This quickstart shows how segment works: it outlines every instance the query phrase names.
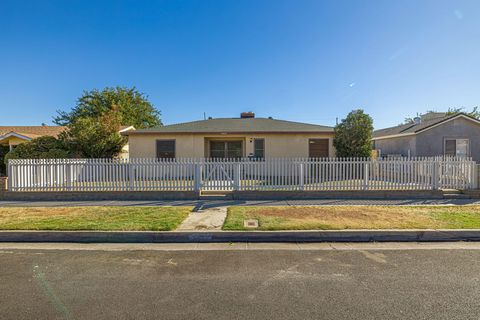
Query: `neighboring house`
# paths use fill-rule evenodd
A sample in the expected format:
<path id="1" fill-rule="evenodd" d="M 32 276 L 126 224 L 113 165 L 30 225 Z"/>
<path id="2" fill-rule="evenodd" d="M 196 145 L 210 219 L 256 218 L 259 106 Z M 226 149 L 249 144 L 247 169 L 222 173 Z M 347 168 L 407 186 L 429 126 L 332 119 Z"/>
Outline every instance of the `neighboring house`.
<path id="1" fill-rule="evenodd" d="M 127 132 L 123 134 L 129 136 L 130 158 L 229 158 L 252 157 L 260 158 L 311 157 L 332 157 L 336 154 L 333 149 L 333 141 L 334 131 L 333 127 L 265 118 L 256 118 L 253 112 L 243 112 L 240 118 L 226 118 L 212 119 L 182 123 Z"/>
<path id="2" fill-rule="evenodd" d="M 40 126 L 0 126 L 0 145 L 8 145 L 11 151 L 15 146 L 26 142 L 39 137 L 45 136 L 49 136 L 58 137 L 59 134 L 64 131 L 66 127 L 62 126 L 52 126 L 44 125 Z"/>
<path id="3" fill-rule="evenodd" d="M 129 157 L 129 142 L 127 141 L 126 145 L 122 148 L 121 152 L 118 156 L 118 158 L 124 159 L 128 159 Z M 121 126 L 119 132 L 122 135 L 126 134 L 125 133 L 130 131 L 135 130 L 134 126 Z"/>
<path id="4" fill-rule="evenodd" d="M 443 113 L 432 113 L 434 112 L 415 118 L 413 123 L 401 125 L 389 128 L 374 131 L 373 136 L 373 147 L 383 156 L 391 155 L 412 156 L 435 156 L 439 155 L 462 156 L 467 156 L 472 157 L 475 161 L 480 161 L 480 121 L 465 114 L 461 113 L 448 116 Z"/>
<path id="5" fill-rule="evenodd" d="M 40 126 L 0 126 L 0 145 L 8 146 L 11 151 L 15 146 L 26 142 L 39 137 L 46 136 L 59 137 L 57 136 L 67 128 L 63 126 L 53 126 L 44 125 Z M 121 158 L 128 158 L 129 146 L 128 148 L 128 142 L 123 148 L 121 154 L 118 156 Z M 121 134 L 136 129 L 132 126 L 121 126 L 119 132 Z"/>

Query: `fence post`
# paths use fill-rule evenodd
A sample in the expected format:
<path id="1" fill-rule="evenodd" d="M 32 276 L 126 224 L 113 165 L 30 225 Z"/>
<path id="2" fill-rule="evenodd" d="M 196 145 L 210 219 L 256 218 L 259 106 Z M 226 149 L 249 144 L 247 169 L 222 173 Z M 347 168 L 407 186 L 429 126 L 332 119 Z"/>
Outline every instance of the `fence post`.
<path id="1" fill-rule="evenodd" d="M 199 192 L 201 191 L 202 179 L 202 164 L 198 162 L 196 162 L 194 166 L 194 190 L 195 192 Z"/>
<path id="2" fill-rule="evenodd" d="M 300 190 L 304 191 L 304 163 L 299 163 L 299 186 Z"/>
<path id="3" fill-rule="evenodd" d="M 7 189 L 8 191 L 12 191 L 12 165 L 11 160 L 9 160 L 7 166 Z"/>
<path id="4" fill-rule="evenodd" d="M 472 188 L 475 189 L 480 189 L 480 165 L 474 162 L 472 163 L 473 171 Z"/>
<path id="5" fill-rule="evenodd" d="M 70 191 L 72 187 L 72 181 L 73 183 L 71 172 L 71 164 L 67 163 L 65 166 L 65 175 L 64 179 L 66 183 L 65 182 L 66 188 L 69 192 Z"/>
<path id="6" fill-rule="evenodd" d="M 434 190 L 438 190 L 440 186 L 440 164 L 439 160 L 435 160 L 433 161 L 432 184 L 432 189 Z"/>
<path id="7" fill-rule="evenodd" d="M 131 162 L 128 163 L 129 179 L 129 187 L 130 191 L 133 191 L 134 189 L 134 170 L 133 166 Z"/>
<path id="8" fill-rule="evenodd" d="M 366 162 L 364 164 L 364 185 L 363 189 L 366 190 L 370 189 L 369 188 L 369 164 L 370 163 Z"/>
<path id="9" fill-rule="evenodd" d="M 233 190 L 236 191 L 240 190 L 240 172 L 241 170 L 240 163 L 235 163 L 234 167 L 233 178 Z"/>

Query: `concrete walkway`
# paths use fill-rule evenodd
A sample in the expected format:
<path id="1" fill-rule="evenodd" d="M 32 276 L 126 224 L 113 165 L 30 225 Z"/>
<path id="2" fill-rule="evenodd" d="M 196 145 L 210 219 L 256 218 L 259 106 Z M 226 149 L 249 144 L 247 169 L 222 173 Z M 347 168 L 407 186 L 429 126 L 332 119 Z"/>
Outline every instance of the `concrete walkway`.
<path id="1" fill-rule="evenodd" d="M 480 250 L 480 242 L 380 242 L 358 243 L 345 243 L 341 242 L 331 243 L 326 242 L 314 243 L 238 243 L 150 243 L 146 244 L 132 243 L 26 243 L 0 243 L 0 254 L 8 253 L 12 250 L 61 250 L 84 251 L 194 251 L 234 251 L 257 250 L 291 250 L 295 251 L 304 250 L 333 251 L 347 251 L 366 250 L 373 251 L 396 250 Z"/>
<path id="2" fill-rule="evenodd" d="M 334 199 L 320 199 L 316 200 L 262 200 L 254 201 L 232 200 L 183 200 L 139 201 L 0 201 L 0 207 L 53 207 L 76 206 L 193 206 L 198 210 L 204 210 L 209 208 L 213 208 L 233 206 L 284 206 L 307 205 L 470 205 L 475 204 L 480 205 L 480 199 L 416 199 L 394 200 L 356 200 Z"/>
<path id="3" fill-rule="evenodd" d="M 215 207 L 197 210 L 194 210 L 182 223 L 177 229 L 179 231 L 204 231 L 221 230 L 222 227 L 227 215 L 227 207 L 224 206 L 220 207 Z"/>

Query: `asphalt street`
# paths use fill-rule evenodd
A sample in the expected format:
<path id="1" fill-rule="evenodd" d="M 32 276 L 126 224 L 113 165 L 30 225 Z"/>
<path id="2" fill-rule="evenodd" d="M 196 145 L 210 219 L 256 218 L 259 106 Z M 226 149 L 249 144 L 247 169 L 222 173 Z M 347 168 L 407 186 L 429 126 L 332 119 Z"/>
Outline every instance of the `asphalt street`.
<path id="1" fill-rule="evenodd" d="M 353 245 L 331 244 L 233 244 L 129 245 L 7 244 L 0 245 L 0 314 L 2 319 L 425 319 L 478 319 L 480 312 L 480 245 L 459 243 L 444 244 L 357 244 Z"/>

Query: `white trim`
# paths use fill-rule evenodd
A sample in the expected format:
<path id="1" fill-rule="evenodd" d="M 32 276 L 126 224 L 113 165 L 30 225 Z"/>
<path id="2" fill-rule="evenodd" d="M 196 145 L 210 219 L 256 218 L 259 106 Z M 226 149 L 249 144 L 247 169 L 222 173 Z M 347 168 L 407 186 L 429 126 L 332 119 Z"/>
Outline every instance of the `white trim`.
<path id="1" fill-rule="evenodd" d="M 421 131 L 411 133 L 407 133 L 401 134 L 403 133 L 392 135 L 383 136 L 372 138 L 372 140 L 378 140 L 392 138 L 407 136 L 414 135 L 424 132 L 428 130 L 436 127 L 452 120 L 454 120 L 461 117 L 474 122 L 478 124 L 480 124 L 480 120 L 475 119 L 467 116 L 463 114 L 459 114 L 459 115 L 453 117 L 446 120 L 444 120 L 435 124 L 420 130 Z"/>
<path id="2" fill-rule="evenodd" d="M 127 132 L 128 131 L 135 130 L 135 127 L 133 126 L 129 126 L 125 128 L 120 130 L 119 129 L 119 133 Z"/>
<path id="3" fill-rule="evenodd" d="M 10 132 L 2 136 L 0 136 L 0 141 L 1 141 L 7 138 L 12 137 L 17 137 L 17 138 L 29 141 L 33 139 L 31 138 L 14 132 Z"/>
<path id="4" fill-rule="evenodd" d="M 403 134 L 399 134 L 391 135 L 376 137 L 372 138 L 373 142 L 375 140 L 389 139 L 390 138 L 403 137 L 415 135 L 417 133 L 405 133 Z"/>

